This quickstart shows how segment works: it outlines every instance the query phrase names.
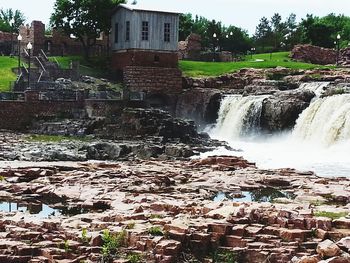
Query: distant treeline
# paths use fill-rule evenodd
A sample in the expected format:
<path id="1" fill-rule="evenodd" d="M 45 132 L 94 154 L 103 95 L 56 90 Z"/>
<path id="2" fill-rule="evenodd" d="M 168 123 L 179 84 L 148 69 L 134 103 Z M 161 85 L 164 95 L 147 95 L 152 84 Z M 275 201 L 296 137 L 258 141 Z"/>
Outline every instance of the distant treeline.
<path id="1" fill-rule="evenodd" d="M 336 15 L 332 13 L 323 17 L 308 15 L 297 23 L 295 14 L 290 14 L 284 21 L 280 14 L 276 13 L 269 19 L 263 16 L 256 27 L 255 33 L 251 38 L 248 34 L 246 30 L 232 25 L 226 26 L 221 23 L 214 20 L 209 20 L 204 17 L 198 16 L 193 17 L 191 14 L 182 14 L 180 17 L 180 40 L 185 40 L 188 35 L 192 32 L 200 35 L 202 39 L 202 45 L 205 50 L 227 50 L 236 53 L 243 53 L 254 48 L 254 52 L 265 52 L 285 50 L 289 50 L 296 44 L 310 44 L 328 48 L 335 48 L 339 40 L 339 46 L 344 47 L 348 45 L 350 38 L 350 17 L 342 15 Z M 339 34 L 340 40 L 336 39 Z"/>

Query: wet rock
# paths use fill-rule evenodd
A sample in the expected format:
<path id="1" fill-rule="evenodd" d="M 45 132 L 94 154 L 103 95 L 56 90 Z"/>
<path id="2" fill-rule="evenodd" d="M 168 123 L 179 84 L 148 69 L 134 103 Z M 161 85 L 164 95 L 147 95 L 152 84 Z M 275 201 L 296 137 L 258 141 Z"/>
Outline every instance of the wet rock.
<path id="1" fill-rule="evenodd" d="M 280 131 L 290 129 L 294 126 L 297 119 L 302 111 L 307 108 L 311 100 L 315 95 L 312 91 L 302 90 L 297 90 L 291 91 L 278 92 L 268 98 L 264 99 L 263 104 L 261 116 L 261 125 L 264 130 L 270 131 Z"/>

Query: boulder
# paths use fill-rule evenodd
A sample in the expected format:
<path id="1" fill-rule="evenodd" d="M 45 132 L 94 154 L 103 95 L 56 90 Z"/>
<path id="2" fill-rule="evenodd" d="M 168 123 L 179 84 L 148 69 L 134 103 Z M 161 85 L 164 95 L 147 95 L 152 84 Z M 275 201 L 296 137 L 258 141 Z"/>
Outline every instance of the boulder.
<path id="1" fill-rule="evenodd" d="M 115 160 L 122 156 L 124 156 L 130 152 L 130 149 L 125 145 L 121 145 L 113 143 L 107 142 L 100 142 L 87 146 L 87 157 L 88 159 L 101 160 Z"/>
<path id="2" fill-rule="evenodd" d="M 195 121 L 199 124 L 206 123 L 213 123 L 217 120 L 218 116 L 218 112 L 220 107 L 221 94 L 220 90 L 212 89 L 194 88 L 196 89 L 191 89 L 179 95 L 176 106 L 176 116 L 184 118 L 189 118 Z"/>
<path id="3" fill-rule="evenodd" d="M 324 48 L 307 44 L 305 45 L 296 45 L 293 49 L 290 55 L 292 59 L 299 61 L 310 63 L 323 65 L 330 64 L 335 64 L 336 60 L 336 56 L 337 54 L 335 50 L 333 49 Z"/>
<path id="4" fill-rule="evenodd" d="M 339 241 L 337 243 L 338 246 L 342 249 L 348 252 L 350 252 L 350 237 L 346 237 L 344 238 L 343 238 Z"/>
<path id="5" fill-rule="evenodd" d="M 339 254 L 341 250 L 340 249 L 334 242 L 328 239 L 327 239 L 318 244 L 318 245 L 316 249 L 317 253 L 322 257 L 333 257 Z"/>
<path id="6" fill-rule="evenodd" d="M 295 123 L 301 112 L 309 106 L 311 100 L 315 95 L 312 91 L 304 90 L 295 90 L 293 91 L 283 91 L 275 93 L 274 95 L 264 99 L 263 104 L 261 116 L 261 123 L 262 129 L 269 132 L 286 130 L 294 127 Z"/>

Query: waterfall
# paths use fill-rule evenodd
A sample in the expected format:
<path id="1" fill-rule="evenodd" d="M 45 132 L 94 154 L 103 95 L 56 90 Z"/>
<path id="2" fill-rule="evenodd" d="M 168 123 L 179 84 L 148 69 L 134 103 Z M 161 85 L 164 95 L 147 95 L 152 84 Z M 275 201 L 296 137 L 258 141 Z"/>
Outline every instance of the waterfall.
<path id="1" fill-rule="evenodd" d="M 243 136 L 252 135 L 256 134 L 260 128 L 260 120 L 262 108 L 262 102 L 268 96 L 250 96 L 244 97 L 240 95 L 231 95 L 225 97 L 221 103 L 216 126 L 210 132 L 213 137 L 227 141 L 231 141 L 239 138 Z"/>
<path id="2" fill-rule="evenodd" d="M 328 87 L 329 83 L 330 82 L 308 82 L 300 84 L 299 89 L 313 91 L 315 93 L 316 97 L 320 97 L 323 93 L 327 85 Z"/>
<path id="3" fill-rule="evenodd" d="M 343 95 L 336 95 L 323 98 L 319 98 L 313 101 L 308 108 L 304 110 L 297 120 L 292 136 L 297 139 L 313 142 L 324 145 L 329 146 L 337 142 L 349 140 L 350 138 L 350 94 L 345 94 Z"/>

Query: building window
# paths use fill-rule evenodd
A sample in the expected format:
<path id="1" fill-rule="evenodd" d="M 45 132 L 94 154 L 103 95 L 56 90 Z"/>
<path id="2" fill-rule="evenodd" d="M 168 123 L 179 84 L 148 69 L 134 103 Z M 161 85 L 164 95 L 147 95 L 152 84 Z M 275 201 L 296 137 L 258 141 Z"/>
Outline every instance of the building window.
<path id="1" fill-rule="evenodd" d="M 125 41 L 129 41 L 130 39 L 130 21 L 126 21 L 126 26 L 125 37 Z"/>
<path id="2" fill-rule="evenodd" d="M 115 23 L 114 39 L 114 42 L 117 43 L 118 43 L 118 38 L 119 32 L 118 23 Z"/>
<path id="3" fill-rule="evenodd" d="M 166 42 L 170 42 L 170 23 L 165 23 L 164 26 L 164 41 Z"/>
<path id="4" fill-rule="evenodd" d="M 142 40 L 148 41 L 149 37 L 149 25 L 148 21 L 143 21 L 142 24 Z"/>

